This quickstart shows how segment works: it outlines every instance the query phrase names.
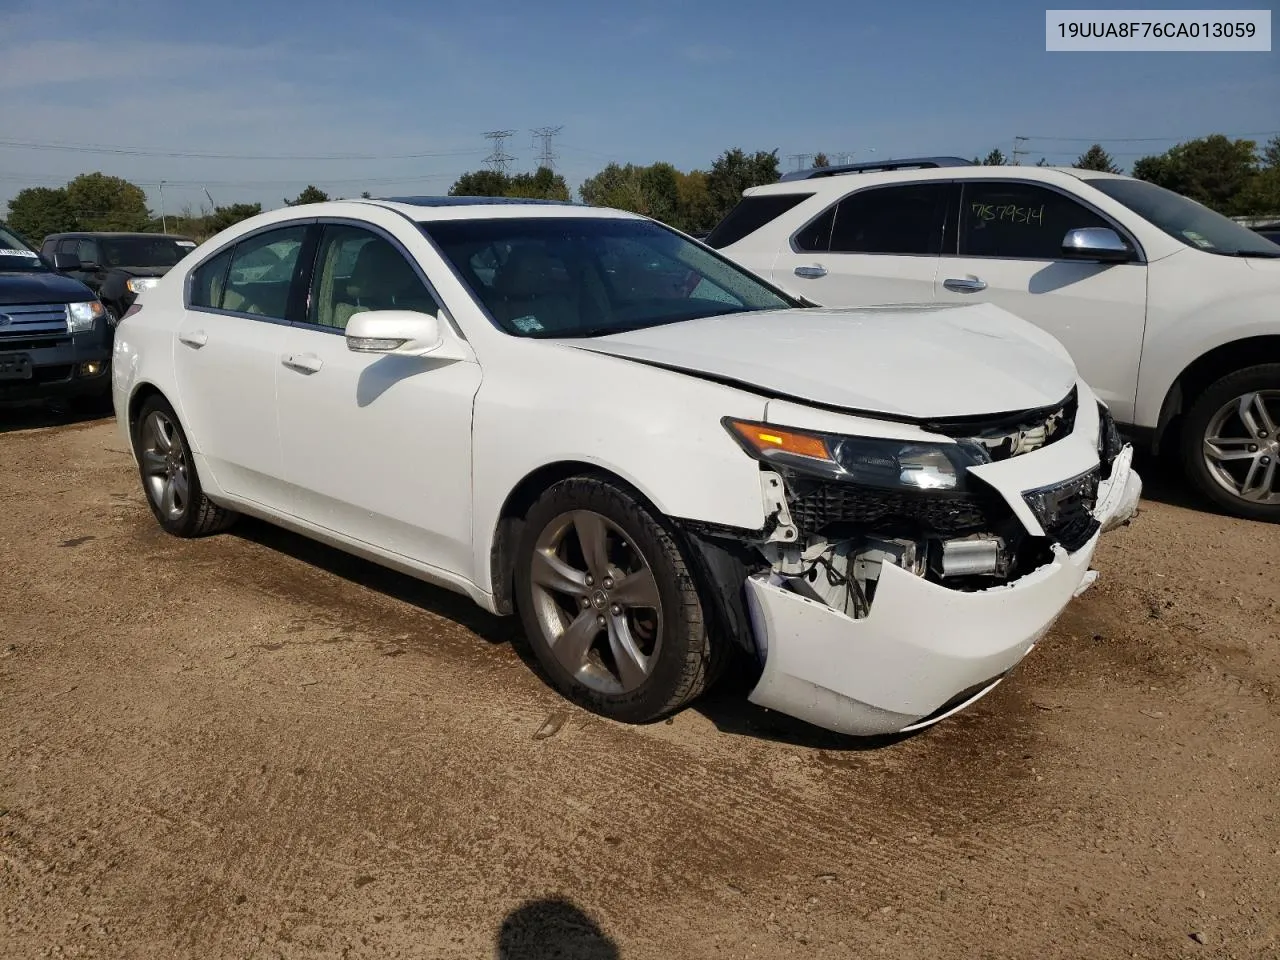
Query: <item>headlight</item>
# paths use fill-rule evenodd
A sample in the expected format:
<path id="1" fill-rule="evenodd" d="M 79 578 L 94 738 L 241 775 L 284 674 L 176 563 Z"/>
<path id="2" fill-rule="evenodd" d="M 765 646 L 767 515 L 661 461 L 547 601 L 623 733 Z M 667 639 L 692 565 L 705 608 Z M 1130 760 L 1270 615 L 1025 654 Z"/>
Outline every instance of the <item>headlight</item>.
<path id="1" fill-rule="evenodd" d="M 966 441 L 951 443 L 928 443 L 816 433 L 727 418 L 723 424 L 750 455 L 766 463 L 825 478 L 879 488 L 958 491 L 965 488 L 965 472 L 968 467 L 991 462 L 989 454 L 980 445 Z"/>
<path id="2" fill-rule="evenodd" d="M 67 329 L 69 333 L 79 333 L 92 331 L 95 320 L 105 316 L 105 309 L 99 301 L 95 300 L 87 302 L 71 303 L 67 305 Z"/>
<path id="3" fill-rule="evenodd" d="M 147 278 L 131 278 L 126 281 L 126 286 L 128 290 L 136 295 L 141 293 L 156 286 L 160 278 L 150 277 Z"/>

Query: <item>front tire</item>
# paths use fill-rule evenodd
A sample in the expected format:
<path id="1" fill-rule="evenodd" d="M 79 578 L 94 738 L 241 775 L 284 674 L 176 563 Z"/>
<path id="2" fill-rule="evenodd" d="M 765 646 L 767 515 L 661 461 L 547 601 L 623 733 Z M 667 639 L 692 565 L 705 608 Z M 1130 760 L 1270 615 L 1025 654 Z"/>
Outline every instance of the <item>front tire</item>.
<path id="1" fill-rule="evenodd" d="M 601 715 L 626 723 L 647 723 L 682 708 L 706 689 L 715 671 L 713 641 L 708 634 L 696 585 L 675 539 L 632 493 L 610 479 L 577 476 L 554 485 L 530 508 L 516 558 L 515 591 L 520 616 L 534 653 L 555 687 L 569 699 Z"/>
<path id="2" fill-rule="evenodd" d="M 1232 372 L 1210 385 L 1193 403 L 1183 424 L 1181 457 L 1188 478 L 1200 493 L 1228 512 L 1238 517 L 1280 523 L 1280 398 L 1280 364 L 1262 364 Z"/>
<path id="3" fill-rule="evenodd" d="M 212 502 L 203 492 L 186 437 L 170 404 L 158 395 L 146 400 L 139 413 L 134 430 L 133 443 L 147 502 L 157 521 L 170 534 L 184 538 L 200 537 L 224 530 L 234 522 L 236 514 Z"/>

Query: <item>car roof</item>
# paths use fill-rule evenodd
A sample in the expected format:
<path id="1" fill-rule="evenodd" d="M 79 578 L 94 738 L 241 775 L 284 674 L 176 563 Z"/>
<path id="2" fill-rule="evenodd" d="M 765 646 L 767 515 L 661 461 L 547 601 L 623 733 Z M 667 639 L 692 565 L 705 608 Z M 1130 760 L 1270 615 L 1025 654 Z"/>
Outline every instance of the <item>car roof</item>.
<path id="1" fill-rule="evenodd" d="M 1097 178 L 1112 179 L 1134 179 L 1129 176 L 1062 166 L 987 165 L 965 165 L 885 170 L 854 171 L 818 178 L 784 180 L 747 189 L 743 196 L 804 193 L 809 194 L 843 194 L 862 185 L 889 184 L 938 180 L 1001 179 L 1013 178 L 1061 183 L 1065 176 L 1080 180 Z"/>
<path id="2" fill-rule="evenodd" d="M 475 219 L 494 219 L 530 217 L 549 218 L 582 217 L 604 219 L 646 219 L 640 215 L 627 211 L 554 200 L 489 197 L 399 197 L 362 199 L 350 201 L 329 201 L 315 206 L 351 203 L 363 205 L 375 205 L 396 211 L 414 221 L 423 222 Z"/>
<path id="3" fill-rule="evenodd" d="M 121 231 L 67 231 L 48 234 L 44 240 L 71 238 L 158 238 L 176 240 L 190 240 L 191 238 L 184 235 L 148 232 L 144 231 L 131 232 Z"/>

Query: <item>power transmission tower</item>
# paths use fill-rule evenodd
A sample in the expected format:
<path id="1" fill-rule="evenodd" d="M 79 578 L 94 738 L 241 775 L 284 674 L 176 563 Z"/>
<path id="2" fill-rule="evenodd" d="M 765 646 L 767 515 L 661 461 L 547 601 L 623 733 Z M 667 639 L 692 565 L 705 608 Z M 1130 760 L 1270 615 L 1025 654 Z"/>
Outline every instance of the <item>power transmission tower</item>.
<path id="1" fill-rule="evenodd" d="M 508 171 L 508 164 L 515 158 L 505 152 L 505 141 L 514 134 L 515 130 L 499 130 L 484 133 L 485 138 L 493 141 L 493 148 L 490 154 L 486 157 L 484 162 L 489 163 L 494 171 L 505 175 Z"/>
<path id="2" fill-rule="evenodd" d="M 806 168 L 808 162 L 815 155 L 804 153 L 788 155 L 788 159 L 796 160 L 796 170 L 802 170 Z"/>
<path id="3" fill-rule="evenodd" d="M 534 141 L 541 140 L 541 147 L 538 157 L 538 166 L 554 170 L 554 162 L 559 156 L 552 151 L 552 138 L 557 135 L 564 128 L 561 126 L 536 128 L 532 130 Z"/>

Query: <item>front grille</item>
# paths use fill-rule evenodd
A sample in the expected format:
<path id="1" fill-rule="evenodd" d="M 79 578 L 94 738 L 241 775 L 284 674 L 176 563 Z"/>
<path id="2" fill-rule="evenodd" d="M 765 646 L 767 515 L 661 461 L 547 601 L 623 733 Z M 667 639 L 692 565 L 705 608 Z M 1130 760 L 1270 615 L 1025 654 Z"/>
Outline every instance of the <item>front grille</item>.
<path id="1" fill-rule="evenodd" d="M 920 494 L 866 488 L 847 483 L 793 479 L 790 484 L 788 507 L 794 523 L 805 533 L 817 533 L 834 524 L 874 525 L 882 528 L 899 522 L 912 524 L 941 535 L 990 530 L 1000 519 L 999 505 L 993 499 L 970 495 Z"/>
<path id="2" fill-rule="evenodd" d="M 991 417 L 938 420 L 923 425 L 926 429 L 957 439 L 970 440 L 985 448 L 993 461 L 1000 461 L 1038 450 L 1072 433 L 1074 429 L 1078 403 L 1077 389 L 1073 388 L 1063 401 L 1045 408 L 1023 411 Z"/>
<path id="3" fill-rule="evenodd" d="M 26 305 L 0 305 L 0 350 L 35 349 L 58 345 L 68 341 L 67 318 L 67 307 L 63 304 L 30 304 Z"/>
<path id="4" fill-rule="evenodd" d="M 1024 499 L 1049 537 L 1058 542 L 1070 553 L 1080 549 L 1093 537 L 1100 525 L 1092 512 L 1096 505 L 1100 481 L 1100 468 L 1096 467 L 1087 472 L 1064 482 L 1024 493 Z"/>

